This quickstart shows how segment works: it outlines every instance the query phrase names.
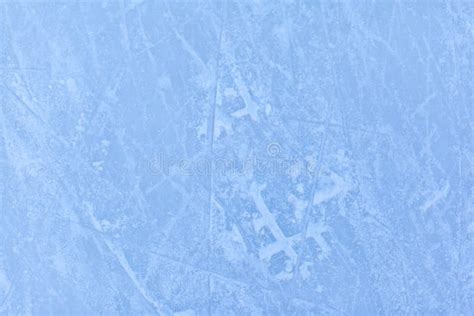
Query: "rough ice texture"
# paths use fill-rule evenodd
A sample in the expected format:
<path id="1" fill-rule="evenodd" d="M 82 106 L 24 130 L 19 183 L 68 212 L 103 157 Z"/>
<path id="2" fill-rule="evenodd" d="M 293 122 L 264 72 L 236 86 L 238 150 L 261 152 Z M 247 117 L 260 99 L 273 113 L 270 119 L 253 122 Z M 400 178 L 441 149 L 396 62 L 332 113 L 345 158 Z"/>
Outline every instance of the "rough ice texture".
<path id="1" fill-rule="evenodd" d="M 101 314 L 224 315 L 297 314 L 308 315 L 440 314 L 469 315 L 474 308 L 473 112 L 474 104 L 474 3 L 470 1 L 166 1 L 0 1 L 0 314 Z"/>

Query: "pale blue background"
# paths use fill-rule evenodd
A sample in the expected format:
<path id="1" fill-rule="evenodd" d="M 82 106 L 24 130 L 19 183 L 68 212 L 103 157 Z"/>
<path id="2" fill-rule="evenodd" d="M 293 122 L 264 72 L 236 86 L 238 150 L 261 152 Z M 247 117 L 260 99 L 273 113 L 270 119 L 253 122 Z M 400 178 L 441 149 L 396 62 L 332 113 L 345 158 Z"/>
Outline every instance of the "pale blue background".
<path id="1" fill-rule="evenodd" d="M 182 315 L 388 315 L 438 314 L 471 315 L 474 308 L 473 110 L 474 3 L 470 1 L 149 1 L 1 1 L 0 13 L 0 313 L 47 315 L 143 314 Z"/>

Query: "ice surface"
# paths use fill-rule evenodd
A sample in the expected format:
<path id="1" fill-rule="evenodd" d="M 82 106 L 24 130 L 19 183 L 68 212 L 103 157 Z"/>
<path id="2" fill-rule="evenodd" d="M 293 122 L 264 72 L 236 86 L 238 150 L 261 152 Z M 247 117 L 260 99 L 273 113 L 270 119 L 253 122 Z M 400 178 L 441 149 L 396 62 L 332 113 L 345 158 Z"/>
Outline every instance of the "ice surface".
<path id="1" fill-rule="evenodd" d="M 202 315 L 380 315 L 435 314 L 472 315 L 474 304 L 473 110 L 474 106 L 474 1 L 332 1 L 326 0 L 246 1 L 0 0 L 0 314 L 71 315 L 119 314 Z"/>

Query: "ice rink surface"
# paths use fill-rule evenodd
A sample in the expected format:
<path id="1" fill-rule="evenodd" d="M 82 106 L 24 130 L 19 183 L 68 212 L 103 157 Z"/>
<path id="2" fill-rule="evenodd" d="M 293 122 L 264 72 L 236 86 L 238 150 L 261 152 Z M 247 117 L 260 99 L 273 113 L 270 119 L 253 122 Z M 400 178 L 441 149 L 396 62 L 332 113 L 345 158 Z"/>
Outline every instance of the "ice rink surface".
<path id="1" fill-rule="evenodd" d="M 22 1 L 0 0 L 0 314 L 20 315 L 471 315 L 474 308 L 474 140 L 474 1 L 320 1 L 152 1 Z"/>

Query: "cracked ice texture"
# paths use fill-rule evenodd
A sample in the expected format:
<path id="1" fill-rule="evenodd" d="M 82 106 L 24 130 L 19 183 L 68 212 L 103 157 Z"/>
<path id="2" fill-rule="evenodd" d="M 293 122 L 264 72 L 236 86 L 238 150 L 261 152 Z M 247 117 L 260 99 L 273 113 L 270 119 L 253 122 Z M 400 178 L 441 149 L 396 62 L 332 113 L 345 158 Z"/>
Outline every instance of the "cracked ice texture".
<path id="1" fill-rule="evenodd" d="M 74 1 L 1 1 L 0 13 L 0 314 L 154 314 L 173 315 L 319 314 L 342 315 L 401 314 L 470 314 L 474 308 L 473 114 L 474 3 L 467 1 Z"/>

